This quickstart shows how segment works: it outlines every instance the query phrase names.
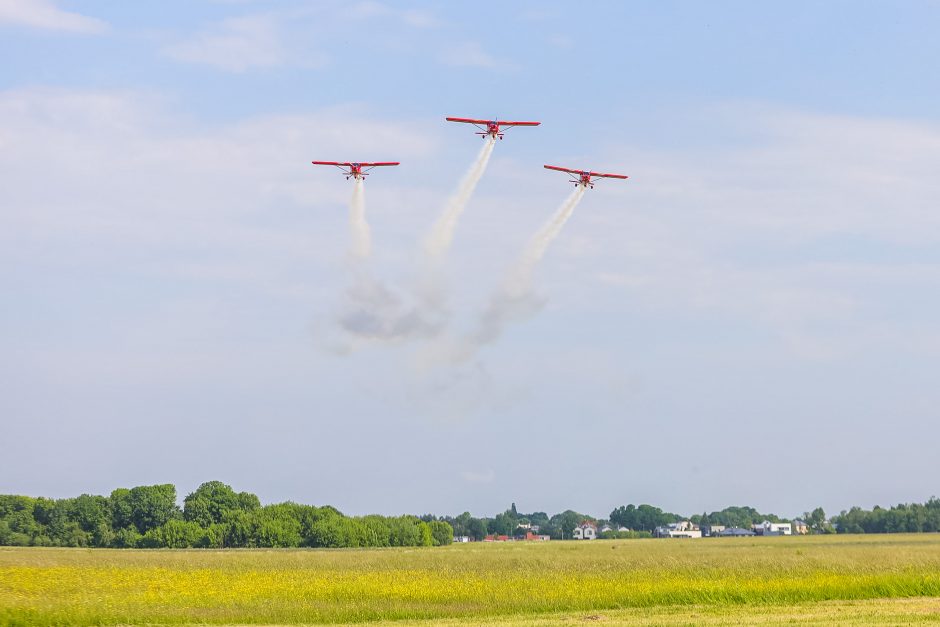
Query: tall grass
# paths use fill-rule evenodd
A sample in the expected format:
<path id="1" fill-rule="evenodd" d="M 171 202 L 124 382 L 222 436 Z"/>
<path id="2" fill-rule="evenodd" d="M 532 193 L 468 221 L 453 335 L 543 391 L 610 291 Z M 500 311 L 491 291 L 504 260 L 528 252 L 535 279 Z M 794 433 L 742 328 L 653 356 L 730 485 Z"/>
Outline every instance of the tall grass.
<path id="1" fill-rule="evenodd" d="M 0 623 L 16 625 L 104 625 L 136 623 L 269 623 L 357 622 L 384 619 L 468 617 L 673 605 L 737 606 L 743 604 L 790 604 L 829 600 L 940 596 L 940 535 L 613 541 L 457 545 L 433 549 L 317 550 L 140 551 L 61 549 L 0 549 Z"/>

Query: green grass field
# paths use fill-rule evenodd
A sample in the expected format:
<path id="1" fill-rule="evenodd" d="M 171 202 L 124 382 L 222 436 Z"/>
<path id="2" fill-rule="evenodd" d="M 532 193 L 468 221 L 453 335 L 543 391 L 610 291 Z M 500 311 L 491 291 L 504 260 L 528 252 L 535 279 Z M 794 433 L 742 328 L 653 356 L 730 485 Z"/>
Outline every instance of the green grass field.
<path id="1" fill-rule="evenodd" d="M 592 622 L 612 624 L 792 624 L 873 623 L 906 624 L 940 620 L 940 535 L 917 535 L 723 539 L 474 544 L 431 549 L 160 551 L 0 548 L 0 623 L 13 625 L 220 624 L 293 624 L 404 621 L 399 624 L 502 625 L 544 625 Z"/>

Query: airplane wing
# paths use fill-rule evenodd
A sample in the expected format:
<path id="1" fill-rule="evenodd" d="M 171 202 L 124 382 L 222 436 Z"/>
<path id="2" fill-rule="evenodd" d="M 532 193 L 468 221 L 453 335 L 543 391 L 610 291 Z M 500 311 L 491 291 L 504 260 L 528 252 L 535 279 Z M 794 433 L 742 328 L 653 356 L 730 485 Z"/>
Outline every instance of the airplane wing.
<path id="1" fill-rule="evenodd" d="M 579 174 L 582 172 L 579 170 L 577 170 L 548 165 L 544 165 L 544 168 L 547 169 L 569 173 L 574 174 Z"/>
<path id="2" fill-rule="evenodd" d="M 501 126 L 536 126 L 540 125 L 540 122 L 528 121 L 503 121 L 501 120 L 496 122 Z"/>
<path id="3" fill-rule="evenodd" d="M 590 176 L 598 178 L 607 178 L 626 179 L 630 177 L 623 175 L 606 173 L 590 172 Z"/>
<path id="4" fill-rule="evenodd" d="M 359 166 L 368 167 L 391 166 L 396 166 L 400 164 L 400 162 L 362 162 Z"/>
<path id="5" fill-rule="evenodd" d="M 312 161 L 312 164 L 319 165 L 345 166 L 351 166 L 352 164 L 348 162 L 321 161 Z"/>
<path id="6" fill-rule="evenodd" d="M 445 120 L 447 121 L 464 123 L 475 124 L 487 124 L 491 121 L 487 120 L 474 119 L 451 117 L 446 117 Z"/>

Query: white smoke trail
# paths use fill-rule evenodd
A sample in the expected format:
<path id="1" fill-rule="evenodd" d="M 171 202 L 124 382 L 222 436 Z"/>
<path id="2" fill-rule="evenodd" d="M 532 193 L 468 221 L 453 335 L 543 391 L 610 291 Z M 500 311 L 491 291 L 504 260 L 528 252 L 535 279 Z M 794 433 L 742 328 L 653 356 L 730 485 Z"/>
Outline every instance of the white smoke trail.
<path id="1" fill-rule="evenodd" d="M 415 307 L 407 303 L 404 298 L 373 275 L 370 265 L 371 247 L 371 237 L 369 225 L 366 218 L 364 183 L 362 179 L 357 179 L 354 184 L 349 213 L 350 235 L 349 266 L 352 281 L 346 293 L 346 301 L 336 320 L 339 327 L 354 345 L 366 342 L 392 342 L 415 337 L 424 337 L 436 332 L 437 326 Z M 347 352 L 355 346 L 347 346 L 340 350 Z"/>
<path id="2" fill-rule="evenodd" d="M 475 188 L 485 171 L 493 151 L 496 141 L 494 137 L 488 136 L 476 159 L 460 182 L 454 195 L 450 197 L 443 212 L 432 228 L 425 242 L 425 251 L 431 259 L 432 263 L 436 263 L 449 249 L 452 243 L 457 223 Z"/>
<path id="3" fill-rule="evenodd" d="M 444 338 L 432 345 L 419 356 L 419 367 L 428 370 L 445 362 L 454 363 L 467 362 L 481 347 L 498 339 L 510 322 L 531 315 L 537 311 L 541 304 L 534 294 L 533 279 L 534 271 L 553 241 L 559 234 L 585 193 L 585 188 L 579 185 L 564 201 L 552 216 L 532 237 L 516 262 L 505 275 L 502 283 L 492 296 L 487 307 L 479 318 L 476 329 L 461 338 Z"/>
<path id="4" fill-rule="evenodd" d="M 531 239 L 516 263 L 508 272 L 502 285 L 494 294 L 487 308 L 480 319 L 478 329 L 467 339 L 471 351 L 498 338 L 511 320 L 533 313 L 539 305 L 535 298 L 532 279 L 535 268 L 544 256 L 549 246 L 558 235 L 585 193 L 585 187 L 579 185 L 564 201 L 549 220 L 541 227 Z"/>
<path id="5" fill-rule="evenodd" d="M 368 258 L 371 252 L 371 238 L 369 226 L 365 214 L 365 205 L 364 184 L 363 180 L 356 178 L 351 199 L 349 216 L 351 235 L 351 244 L 350 253 L 356 259 L 364 261 Z"/>
<path id="6" fill-rule="evenodd" d="M 424 256 L 423 275 L 417 294 L 425 310 L 442 319 L 448 316 L 446 309 L 447 291 L 443 274 L 443 261 L 452 244 L 458 221 L 470 199 L 487 166 L 494 149 L 496 139 L 488 135 L 475 160 L 461 179 L 454 194 L 448 200 L 443 211 L 429 232 L 424 242 Z"/>

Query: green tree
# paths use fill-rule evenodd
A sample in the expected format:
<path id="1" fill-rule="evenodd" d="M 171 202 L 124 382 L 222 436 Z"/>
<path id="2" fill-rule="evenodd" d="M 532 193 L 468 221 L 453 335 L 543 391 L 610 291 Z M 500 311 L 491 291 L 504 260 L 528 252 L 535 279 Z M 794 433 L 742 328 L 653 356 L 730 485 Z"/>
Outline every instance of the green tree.
<path id="1" fill-rule="evenodd" d="M 514 531 L 518 524 L 517 518 L 513 516 L 510 510 L 496 515 L 490 522 L 490 530 L 494 533 L 500 535 L 511 535 Z"/>
<path id="2" fill-rule="evenodd" d="M 831 532 L 831 528 L 826 519 L 826 515 L 822 507 L 817 507 L 811 512 L 804 514 L 805 521 L 811 530 L 815 533 L 827 533 Z"/>
<path id="3" fill-rule="evenodd" d="M 240 548 L 251 546 L 252 534 L 252 522 L 250 518 L 251 513 L 241 510 L 230 510 L 224 514 L 222 525 L 224 529 L 224 537 L 223 542 L 225 547 Z"/>
<path id="4" fill-rule="evenodd" d="M 296 508 L 292 502 L 266 506 L 249 514 L 251 526 L 249 546 L 258 547 L 287 548 L 301 546 L 301 522 Z"/>
<path id="5" fill-rule="evenodd" d="M 23 509 L 12 512 L 6 519 L 11 531 L 23 534 L 30 538 L 43 534 L 44 526 L 37 522 L 33 516 L 32 511 Z"/>
<path id="6" fill-rule="evenodd" d="M 636 529 L 637 522 L 636 515 L 636 508 L 634 504 L 629 504 L 626 506 L 621 506 L 615 509 L 610 513 L 609 520 L 613 524 L 631 529 Z"/>
<path id="7" fill-rule="evenodd" d="M 173 519 L 180 518 L 180 511 L 176 504 L 176 488 L 171 484 L 140 486 L 130 489 L 128 497 L 131 510 L 131 520 L 140 533 L 156 528 Z"/>
<path id="8" fill-rule="evenodd" d="M 248 492 L 236 493 L 230 486 L 218 481 L 211 481 L 202 484 L 184 499 L 183 515 L 186 520 L 196 522 L 204 527 L 222 522 L 227 512 L 235 510 L 254 511 L 260 508 L 260 502 L 257 496 Z"/>
<path id="9" fill-rule="evenodd" d="M 434 546 L 434 538 L 429 523 L 422 521 L 420 521 L 418 525 L 418 534 L 419 532 L 418 546 Z"/>
<path id="10" fill-rule="evenodd" d="M 112 528 L 109 521 L 102 521 L 92 534 L 92 542 L 95 547 L 109 547 L 113 545 L 115 538 L 115 533 Z"/>
<path id="11" fill-rule="evenodd" d="M 487 526 L 485 520 L 478 518 L 472 518 L 468 524 L 468 534 L 474 541 L 481 541 L 487 536 Z"/>
<path id="12" fill-rule="evenodd" d="M 390 546 L 421 546 L 424 540 L 420 526 L 423 522 L 415 516 L 402 516 L 388 519 L 390 528 Z"/>
<path id="13" fill-rule="evenodd" d="M 574 529 L 583 521 L 590 518 L 572 510 L 567 510 L 552 517 L 551 522 L 553 526 L 557 527 L 560 531 L 562 539 L 571 539 Z"/>
<path id="14" fill-rule="evenodd" d="M 161 526 L 151 531 L 157 534 L 161 541 L 163 546 L 170 548 L 190 548 L 200 546 L 204 543 L 205 531 L 198 523 L 191 521 L 186 521 L 177 519 L 173 519 L 168 521 Z"/>
<path id="15" fill-rule="evenodd" d="M 108 500 L 111 513 L 111 523 L 114 530 L 124 529 L 134 524 L 133 519 L 133 508 L 130 495 L 130 490 L 126 488 L 120 488 L 113 490 Z"/>
<path id="16" fill-rule="evenodd" d="M 363 517 L 358 520 L 362 533 L 361 546 L 376 547 L 385 547 L 390 546 L 390 540 L 391 530 L 385 518 L 381 516 L 373 515 Z"/>
<path id="17" fill-rule="evenodd" d="M 445 546 L 452 543 L 454 535 L 454 530 L 452 526 L 446 522 L 442 521 L 433 521 L 428 524 L 433 541 L 433 546 Z"/>
<path id="18" fill-rule="evenodd" d="M 111 516 L 108 499 L 102 496 L 83 494 L 74 499 L 71 508 L 70 517 L 78 523 L 82 530 L 93 533 L 97 531 L 100 525 L 105 524 L 110 526 Z"/>
<path id="19" fill-rule="evenodd" d="M 206 528 L 198 546 L 201 548 L 212 548 L 216 549 L 225 547 L 225 524 L 214 524 Z"/>
<path id="20" fill-rule="evenodd" d="M 112 544 L 115 548 L 136 548 L 139 544 L 143 536 L 137 531 L 135 527 L 131 526 L 116 531 Z"/>
<path id="21" fill-rule="evenodd" d="M 27 511 L 32 515 L 35 499 L 26 496 L 12 495 L 0 495 L 0 519 L 3 519 L 15 512 L 20 511 Z"/>
<path id="22" fill-rule="evenodd" d="M 310 546 L 335 548 L 360 546 L 360 539 L 366 535 L 357 522 L 344 516 L 330 513 L 322 516 L 316 520 L 311 530 L 311 535 L 307 540 Z"/>

